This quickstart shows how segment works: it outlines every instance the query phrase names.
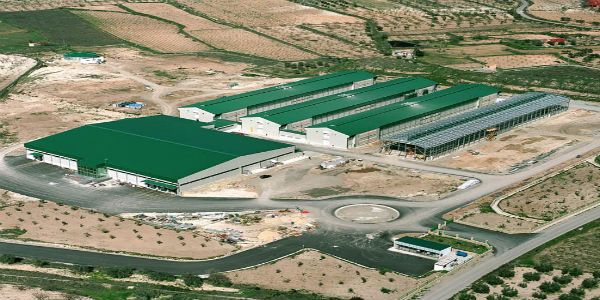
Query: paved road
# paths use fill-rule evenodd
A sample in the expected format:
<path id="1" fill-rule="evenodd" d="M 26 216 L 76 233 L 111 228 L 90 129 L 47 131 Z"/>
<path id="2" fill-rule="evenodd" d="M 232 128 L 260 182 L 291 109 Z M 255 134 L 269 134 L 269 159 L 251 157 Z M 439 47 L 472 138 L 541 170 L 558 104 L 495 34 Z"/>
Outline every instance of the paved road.
<path id="1" fill-rule="evenodd" d="M 446 299 L 462 290 L 483 276 L 507 263 L 557 237 L 588 223 L 600 218 L 600 207 L 587 211 L 575 217 L 572 217 L 551 227 L 536 235 L 528 241 L 517 246 L 502 253 L 499 253 L 471 267 L 464 271 L 446 277 L 421 298 L 423 300 L 433 300 Z"/>

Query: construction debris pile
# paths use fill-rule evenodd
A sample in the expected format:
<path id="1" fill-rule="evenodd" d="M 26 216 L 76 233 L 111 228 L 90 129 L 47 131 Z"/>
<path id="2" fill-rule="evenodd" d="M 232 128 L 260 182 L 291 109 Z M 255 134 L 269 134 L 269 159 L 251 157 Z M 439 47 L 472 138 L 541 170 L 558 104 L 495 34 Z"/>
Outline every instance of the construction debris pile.
<path id="1" fill-rule="evenodd" d="M 317 226 L 316 222 L 310 217 L 308 211 L 298 208 L 294 209 L 259 211 L 227 212 L 168 213 L 151 213 L 125 214 L 121 216 L 135 219 L 142 222 L 178 230 L 194 230 L 201 231 L 216 240 L 233 244 L 243 248 L 250 248 L 291 236 L 299 236 L 305 232 L 314 230 Z"/>

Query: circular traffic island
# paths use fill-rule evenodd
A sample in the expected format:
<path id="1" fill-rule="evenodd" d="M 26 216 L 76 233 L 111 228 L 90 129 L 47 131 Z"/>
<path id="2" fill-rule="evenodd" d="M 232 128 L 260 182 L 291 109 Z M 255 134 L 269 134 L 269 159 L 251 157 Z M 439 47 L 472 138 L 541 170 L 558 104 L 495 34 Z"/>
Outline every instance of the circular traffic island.
<path id="1" fill-rule="evenodd" d="M 389 222 L 399 218 L 400 214 L 397 210 L 391 207 L 382 205 L 372 204 L 355 204 L 341 207 L 334 211 L 334 215 L 341 220 L 362 224 L 372 224 Z"/>

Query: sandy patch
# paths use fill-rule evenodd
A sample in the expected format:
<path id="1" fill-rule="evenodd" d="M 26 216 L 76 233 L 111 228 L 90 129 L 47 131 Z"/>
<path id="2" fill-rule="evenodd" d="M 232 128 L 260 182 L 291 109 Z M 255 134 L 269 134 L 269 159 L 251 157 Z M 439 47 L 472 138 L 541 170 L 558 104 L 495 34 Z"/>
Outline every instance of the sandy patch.
<path id="1" fill-rule="evenodd" d="M 32 288 L 21 286 L 6 284 L 0 284 L 0 295 L 2 295 L 2 299 L 9 300 L 38 300 L 42 299 L 53 300 L 62 300 L 67 298 L 66 294 L 57 292 L 47 291 L 37 288 Z M 92 298 L 76 297 L 74 299 L 90 299 Z"/>

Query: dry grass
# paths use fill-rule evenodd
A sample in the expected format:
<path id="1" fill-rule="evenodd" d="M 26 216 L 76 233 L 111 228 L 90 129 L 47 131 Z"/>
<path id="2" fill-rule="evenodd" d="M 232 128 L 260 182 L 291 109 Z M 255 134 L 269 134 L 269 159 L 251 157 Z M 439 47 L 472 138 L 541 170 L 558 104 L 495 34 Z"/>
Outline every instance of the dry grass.
<path id="1" fill-rule="evenodd" d="M 600 168 L 588 163 L 584 163 L 560 174 L 544 181 L 528 189 L 518 193 L 500 202 L 500 208 L 509 213 L 540 219 L 551 220 L 573 212 L 600 200 Z"/>
<path id="2" fill-rule="evenodd" d="M 329 296 L 346 298 L 355 297 L 360 297 L 364 299 L 397 299 L 406 294 L 425 280 L 430 278 L 417 279 L 410 277 L 393 273 L 380 274 L 377 270 L 367 269 L 315 251 L 307 251 L 292 257 L 283 259 L 273 263 L 250 269 L 228 273 L 227 275 L 234 283 L 245 284 L 253 284 L 277 290 L 289 290 L 293 289 L 309 291 Z M 390 293 L 382 293 L 381 288 L 389 289 Z"/>
<path id="3" fill-rule="evenodd" d="M 26 11 L 41 10 L 58 8 L 65 7 L 78 7 L 101 6 L 110 5 L 115 3 L 124 2 L 117 0 L 48 0 L 44 1 L 34 0 L 0 0 L 0 11 Z"/>
<path id="4" fill-rule="evenodd" d="M 77 14 L 91 20 L 91 21 L 102 29 L 122 39 L 165 53 L 176 53 L 197 52 L 209 50 L 209 46 L 193 40 L 179 33 L 176 26 L 147 17 L 115 12 L 85 11 L 78 11 Z"/>
<path id="5" fill-rule="evenodd" d="M 202 233 L 187 231 L 178 232 L 170 229 L 157 228 L 130 220 L 106 215 L 88 210 L 59 205 L 52 202 L 41 202 L 31 201 L 5 207 L 0 212 L 0 227 L 4 229 L 19 228 L 27 231 L 18 238 L 110 251 L 142 254 L 146 255 L 203 259 L 224 255 L 236 250 L 233 246 L 212 240 Z"/>

